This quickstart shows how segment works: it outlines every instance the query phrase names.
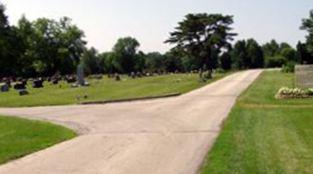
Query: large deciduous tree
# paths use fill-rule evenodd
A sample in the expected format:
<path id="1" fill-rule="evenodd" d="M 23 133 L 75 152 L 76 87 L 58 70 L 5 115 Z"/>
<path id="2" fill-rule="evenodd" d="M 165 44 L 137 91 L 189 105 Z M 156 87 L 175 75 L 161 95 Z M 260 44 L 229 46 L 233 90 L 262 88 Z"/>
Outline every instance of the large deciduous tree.
<path id="1" fill-rule="evenodd" d="M 223 49 L 228 49 L 231 45 L 229 42 L 233 40 L 233 37 L 237 35 L 232 32 L 232 28 L 230 27 L 233 23 L 233 16 L 217 14 L 211 14 L 202 13 L 198 14 L 188 14 L 183 21 L 179 22 L 178 26 L 174 32 L 170 33 L 170 38 L 164 42 L 166 43 L 175 44 L 175 47 L 180 49 L 184 51 L 188 57 L 193 58 L 200 59 L 201 65 L 203 68 L 207 67 L 210 71 L 215 67 L 218 61 L 216 60 Z"/>
<path id="2" fill-rule="evenodd" d="M 307 55 L 308 57 L 303 59 L 308 59 L 307 62 L 307 63 L 311 62 L 309 63 L 313 62 L 311 59 L 313 59 L 312 56 L 313 58 L 313 10 L 311 10 L 309 16 L 309 18 L 303 19 L 302 22 L 302 27 L 301 25 L 300 29 L 305 30 L 309 33 L 308 34 L 306 37 L 306 48 L 308 52 L 311 55 Z M 301 50 L 304 51 L 306 50 Z"/>
<path id="3" fill-rule="evenodd" d="M 60 19 L 60 21 L 50 20 L 52 19 L 41 18 L 33 22 L 34 30 L 33 40 L 31 45 L 30 52 L 33 53 L 34 60 L 34 66 L 37 72 L 43 74 L 48 75 L 52 75 L 59 71 L 63 74 L 67 74 L 75 71 L 75 67 L 79 62 L 80 57 L 84 50 L 86 42 L 83 40 L 84 34 L 77 26 L 71 24 L 71 20 L 66 17 Z"/>
<path id="4" fill-rule="evenodd" d="M 6 10 L 4 5 L 0 3 L 0 76 L 3 76 L 8 75 L 12 73 L 14 67 L 11 66 L 16 64 L 14 64 L 15 62 L 14 57 L 11 57 L 11 51 L 13 51 L 12 46 L 10 42 L 11 30 L 8 20 L 8 18 L 5 13 L 5 9 Z"/>
<path id="5" fill-rule="evenodd" d="M 264 66 L 264 56 L 263 51 L 260 45 L 253 39 L 248 39 L 247 42 L 247 56 L 250 60 L 250 65 L 247 66 L 250 68 L 263 68 Z"/>
<path id="6" fill-rule="evenodd" d="M 118 72 L 125 73 L 129 73 L 135 71 L 137 56 L 138 49 L 140 45 L 138 41 L 134 38 L 130 37 L 127 37 L 123 38 L 119 38 L 113 49 L 116 69 L 120 71 Z"/>
<path id="7" fill-rule="evenodd" d="M 297 58 L 298 62 L 300 62 L 302 64 L 313 64 L 313 55 L 310 54 L 305 43 L 298 42 L 297 47 Z"/>
<path id="8" fill-rule="evenodd" d="M 231 55 L 233 64 L 233 68 L 238 69 L 246 69 L 250 63 L 250 59 L 248 59 L 247 54 L 246 45 L 246 41 L 244 40 L 240 40 L 236 42 L 232 51 L 231 50 Z"/>
<path id="9" fill-rule="evenodd" d="M 103 73 L 104 65 L 104 59 L 103 59 L 99 56 L 98 51 L 94 48 L 93 47 L 89 49 L 86 49 L 83 53 L 81 57 L 81 62 L 80 62 L 84 70 L 85 74 L 89 75 L 94 74 L 98 74 Z"/>

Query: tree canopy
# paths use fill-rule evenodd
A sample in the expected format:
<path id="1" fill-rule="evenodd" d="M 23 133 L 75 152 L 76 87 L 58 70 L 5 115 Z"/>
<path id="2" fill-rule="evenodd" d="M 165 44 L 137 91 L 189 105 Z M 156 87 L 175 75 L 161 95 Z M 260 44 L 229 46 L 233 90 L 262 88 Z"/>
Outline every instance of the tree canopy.
<path id="1" fill-rule="evenodd" d="M 184 20 L 179 23 L 174 32 L 170 33 L 170 38 L 164 42 L 166 43 L 175 44 L 176 47 L 182 50 L 190 57 L 200 59 L 202 66 L 206 66 L 207 68 L 212 69 L 216 67 L 217 61 L 217 55 L 224 49 L 229 49 L 231 45 L 230 42 L 236 34 L 230 31 L 234 30 L 230 27 L 233 23 L 233 16 L 217 14 L 212 14 L 201 13 L 197 14 L 190 14 L 186 15 Z"/>
<path id="2" fill-rule="evenodd" d="M 234 23 L 233 16 L 229 15 L 200 13 L 192 14 L 187 14 L 170 35 L 165 42 L 174 46 L 173 48 L 163 54 L 155 51 L 148 53 L 140 51 L 140 42 L 135 38 L 129 36 L 118 39 L 110 52 L 100 52 L 93 48 L 87 48 L 85 38 L 84 32 L 72 23 L 71 19 L 67 17 L 63 17 L 58 20 L 43 18 L 36 19 L 32 21 L 28 20 L 25 15 L 21 17 L 16 26 L 10 25 L 5 10 L 5 6 L 0 3 L 0 77 L 14 76 L 27 77 L 50 76 L 57 74 L 63 75 L 76 73 L 76 66 L 83 65 L 86 74 L 109 73 L 122 73 L 129 74 L 133 72 L 148 72 L 152 73 L 159 72 L 187 72 L 195 70 L 205 71 L 220 68 L 226 70 L 233 68 L 238 69 L 243 69 L 269 67 L 280 67 L 292 63 L 313 63 L 313 9 L 310 13 L 309 17 L 302 20 L 302 24 L 301 29 L 308 32 L 305 43 L 298 42 L 296 49 L 285 42 L 280 43 L 273 39 L 269 42 L 261 45 L 254 39 L 239 40 L 233 43 L 234 38 L 237 34 L 233 32 L 232 24 Z"/>

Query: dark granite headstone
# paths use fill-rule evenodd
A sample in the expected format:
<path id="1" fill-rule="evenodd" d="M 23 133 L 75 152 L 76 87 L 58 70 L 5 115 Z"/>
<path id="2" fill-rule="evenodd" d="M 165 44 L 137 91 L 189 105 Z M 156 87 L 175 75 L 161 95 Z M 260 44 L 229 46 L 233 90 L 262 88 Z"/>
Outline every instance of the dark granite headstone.
<path id="1" fill-rule="evenodd" d="M 313 88 L 313 65 L 296 65 L 295 69 L 296 79 L 296 86 L 300 88 Z"/>
<path id="2" fill-rule="evenodd" d="M 13 88 L 17 90 L 22 90 L 26 89 L 26 85 L 23 83 L 19 82 L 15 84 Z"/>
<path id="3" fill-rule="evenodd" d="M 9 85 L 5 83 L 1 85 L 0 86 L 0 92 L 8 92 L 10 87 L 9 86 Z"/>
<path id="4" fill-rule="evenodd" d="M 59 80 L 57 79 L 53 79 L 51 80 L 52 84 L 57 85 L 59 82 Z"/>
<path id="5" fill-rule="evenodd" d="M 30 93 L 25 89 L 20 90 L 18 91 L 20 96 L 28 95 Z"/>
<path id="6" fill-rule="evenodd" d="M 33 82 L 33 86 L 32 84 L 33 88 L 43 88 L 43 80 L 39 79 L 38 80 L 34 80 Z"/>
<path id="7" fill-rule="evenodd" d="M 115 79 L 116 81 L 120 81 L 121 79 L 120 75 L 119 74 L 115 74 Z"/>

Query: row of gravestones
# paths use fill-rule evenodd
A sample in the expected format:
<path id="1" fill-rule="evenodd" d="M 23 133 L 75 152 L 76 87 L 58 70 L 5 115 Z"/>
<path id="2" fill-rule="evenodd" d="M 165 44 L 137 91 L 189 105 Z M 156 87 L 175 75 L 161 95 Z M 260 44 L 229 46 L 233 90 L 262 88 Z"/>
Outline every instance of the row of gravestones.
<path id="1" fill-rule="evenodd" d="M 47 81 L 54 85 L 60 84 L 58 83 L 62 80 L 63 80 L 70 84 L 74 84 L 71 86 L 75 86 L 74 83 L 77 82 L 77 77 L 74 75 L 70 75 L 62 76 L 64 77 L 58 75 L 58 76 L 49 77 L 45 78 L 38 78 L 34 79 L 30 78 L 31 79 L 15 78 L 14 77 L 8 78 L 4 78 L 0 79 L 0 92 L 7 92 L 12 88 L 18 91 L 20 96 L 29 94 L 29 92 L 27 90 L 27 86 L 28 82 L 31 82 L 33 88 L 43 88 L 44 86 L 44 82 Z"/>
<path id="2" fill-rule="evenodd" d="M 12 82 L 10 79 L 6 79 L 4 80 L 3 80 L 1 85 L 0 86 L 0 92 L 8 92 L 12 87 L 19 92 L 19 95 L 26 95 L 30 93 L 26 90 L 26 88 L 28 81 L 29 80 L 23 79 L 16 82 Z M 41 79 L 36 79 L 31 81 L 33 81 L 33 88 L 42 88 L 43 86 L 43 80 Z"/>
<path id="3" fill-rule="evenodd" d="M 158 75 L 165 75 L 170 73 L 166 72 L 159 71 L 154 73 L 146 72 L 132 72 L 128 74 L 128 77 L 131 77 L 133 79 L 145 77 L 150 77 Z M 117 81 L 120 81 L 121 79 L 121 75 L 117 73 L 113 74 L 108 74 L 108 78 L 113 78 Z M 175 73 L 179 73 L 177 70 Z"/>
<path id="4" fill-rule="evenodd" d="M 128 77 L 131 77 L 133 79 L 145 77 L 150 77 L 158 75 L 166 75 L 171 73 L 167 72 L 161 71 L 157 71 L 152 73 L 150 72 L 132 72 L 128 74 Z M 113 78 L 117 81 L 120 81 L 121 79 L 121 75 L 117 73 L 113 74 L 108 74 L 108 78 Z M 201 70 L 197 71 L 199 70 L 193 70 L 195 71 L 190 71 L 191 74 L 197 73 L 202 74 L 202 71 Z M 178 71 L 176 71 L 171 74 L 174 74 L 181 73 Z"/>

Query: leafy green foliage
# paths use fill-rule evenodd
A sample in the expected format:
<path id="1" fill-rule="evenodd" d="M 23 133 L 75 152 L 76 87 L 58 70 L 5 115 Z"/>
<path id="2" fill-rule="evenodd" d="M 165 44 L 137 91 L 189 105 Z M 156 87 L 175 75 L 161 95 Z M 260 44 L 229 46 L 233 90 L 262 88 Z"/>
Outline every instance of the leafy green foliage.
<path id="1" fill-rule="evenodd" d="M 309 18 L 305 19 L 302 20 L 302 27 L 301 25 L 300 29 L 305 30 L 309 33 L 308 34 L 306 38 L 307 40 L 305 46 L 305 48 L 304 49 L 302 45 L 301 51 L 302 55 L 306 55 L 306 57 L 302 57 L 307 60 L 303 60 L 308 63 L 312 63 L 313 61 L 313 10 L 311 10 L 309 16 Z"/>
<path id="2" fill-rule="evenodd" d="M 264 58 L 263 51 L 261 47 L 254 39 L 248 39 L 247 41 L 243 40 L 237 41 L 237 42 L 231 52 L 233 64 L 233 67 L 237 69 L 241 69 L 258 68 L 262 68 L 264 65 Z"/>
<path id="3" fill-rule="evenodd" d="M 140 46 L 139 42 L 134 38 L 128 37 L 124 38 L 119 38 L 113 49 L 114 54 L 113 55 L 116 63 L 116 67 L 115 68 L 121 73 L 128 73 L 132 72 L 136 70 L 135 67 L 136 67 L 138 47 Z"/>
<path id="4" fill-rule="evenodd" d="M 81 63 L 83 66 L 85 74 L 89 75 L 94 74 L 98 74 L 103 73 L 104 61 L 98 54 L 96 49 L 92 48 L 90 49 L 86 49 L 83 53 L 81 57 Z"/>
<path id="5" fill-rule="evenodd" d="M 236 34 L 231 32 L 233 30 L 230 26 L 233 22 L 233 17 L 228 15 L 224 16 L 220 14 L 211 14 L 201 13 L 199 14 L 190 14 L 186 15 L 183 21 L 179 22 L 178 26 L 174 32 L 170 33 L 170 38 L 164 42 L 166 43 L 175 44 L 175 48 L 182 50 L 188 57 L 200 59 L 201 65 L 202 67 L 206 66 L 210 70 L 217 66 L 217 62 L 218 55 L 222 49 L 229 49 L 231 44 L 228 42 L 233 40 L 233 36 L 236 36 Z"/>

